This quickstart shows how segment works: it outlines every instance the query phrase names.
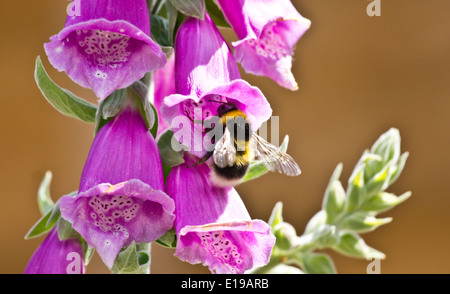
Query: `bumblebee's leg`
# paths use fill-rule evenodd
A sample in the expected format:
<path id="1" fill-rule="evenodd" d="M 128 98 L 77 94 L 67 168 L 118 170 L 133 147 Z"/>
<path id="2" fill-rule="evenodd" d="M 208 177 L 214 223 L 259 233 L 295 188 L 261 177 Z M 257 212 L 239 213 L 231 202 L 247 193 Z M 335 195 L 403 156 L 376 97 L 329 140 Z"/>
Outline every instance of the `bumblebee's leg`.
<path id="1" fill-rule="evenodd" d="M 191 167 L 203 164 L 205 162 L 212 156 L 214 151 L 210 151 L 206 153 L 205 156 L 204 156 L 198 160 L 195 164 L 188 166 L 186 167 Z"/>

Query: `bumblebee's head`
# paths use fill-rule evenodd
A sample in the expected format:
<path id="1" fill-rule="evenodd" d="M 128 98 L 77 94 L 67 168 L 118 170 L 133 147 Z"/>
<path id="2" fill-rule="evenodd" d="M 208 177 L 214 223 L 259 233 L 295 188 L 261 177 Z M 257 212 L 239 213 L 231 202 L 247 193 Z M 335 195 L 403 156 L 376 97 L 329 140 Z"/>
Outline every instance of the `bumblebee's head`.
<path id="1" fill-rule="evenodd" d="M 234 104 L 230 103 L 221 103 L 217 110 L 217 113 L 219 117 L 222 117 L 227 113 L 233 110 L 238 110 L 238 109 Z"/>

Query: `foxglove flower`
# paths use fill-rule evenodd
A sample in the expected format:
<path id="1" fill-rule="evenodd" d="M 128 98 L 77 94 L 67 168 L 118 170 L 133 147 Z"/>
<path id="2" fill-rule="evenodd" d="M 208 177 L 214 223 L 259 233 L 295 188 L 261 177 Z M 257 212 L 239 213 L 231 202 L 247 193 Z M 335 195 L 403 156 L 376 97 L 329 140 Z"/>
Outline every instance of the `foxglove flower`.
<path id="1" fill-rule="evenodd" d="M 311 24 L 311 21 L 301 16 L 292 4 L 290 0 L 238 0 L 234 1 L 224 0 L 217 0 L 226 18 L 236 33 L 239 40 L 232 43 L 235 53 L 236 60 L 240 63 L 247 72 L 257 75 L 267 76 L 275 81 L 281 86 L 293 90 L 297 90 L 298 86 L 291 71 L 292 63 L 293 47 L 304 33 L 308 30 Z"/>
<path id="2" fill-rule="evenodd" d="M 84 265 L 83 252 L 81 243 L 79 239 L 69 239 L 60 241 L 58 235 L 58 231 L 57 226 L 51 230 L 43 242 L 34 253 L 25 269 L 24 274 L 63 274 L 74 273 L 83 274 L 85 270 Z"/>
<path id="3" fill-rule="evenodd" d="M 94 247 L 106 265 L 111 268 L 117 255 L 122 247 L 130 245 L 132 241 L 149 243 L 156 240 L 173 227 L 174 213 L 174 204 L 172 199 L 164 193 L 164 183 L 160 157 L 157 145 L 145 123 L 138 106 L 128 102 L 120 113 L 99 130 L 95 138 L 88 156 L 81 178 L 78 194 L 74 198 L 68 195 L 63 197 L 60 201 L 61 216 L 72 224 L 73 229 L 77 231 L 87 242 L 90 246 Z"/>
<path id="4" fill-rule="evenodd" d="M 188 148 L 189 152 L 199 157 L 204 154 L 203 134 L 205 130 L 204 126 L 197 121 L 205 121 L 217 115 L 217 110 L 222 103 L 232 104 L 246 114 L 253 131 L 257 131 L 261 124 L 270 118 L 272 110 L 265 97 L 259 89 L 250 85 L 245 81 L 241 79 L 238 67 L 232 54 L 227 44 L 207 13 L 203 19 L 189 18 L 181 25 L 177 33 L 175 44 L 175 77 L 176 93 L 165 98 L 161 107 L 161 113 L 164 119 L 173 129 L 175 138 Z M 189 118 L 182 122 L 183 127 L 180 132 L 178 121 L 175 120 L 180 117 Z M 186 128 L 185 122 L 189 124 L 188 131 L 182 131 Z"/>
<path id="5" fill-rule="evenodd" d="M 177 236 L 177 245 L 175 255 L 182 260 L 193 264 L 200 263 L 210 268 L 211 272 L 220 274 L 231 273 L 243 273 L 247 270 L 267 264 L 275 241 L 269 225 L 261 220 L 252 220 L 249 215 L 244 204 L 235 189 L 231 187 L 221 188 L 210 185 L 208 178 L 209 169 L 205 164 L 192 167 L 188 167 L 197 161 L 189 155 L 184 157 L 186 162 L 173 168 L 167 179 L 166 186 L 167 193 L 174 198 L 176 209 L 175 229 Z"/>
<path id="6" fill-rule="evenodd" d="M 81 86 L 92 89 L 99 98 L 103 99 L 117 89 L 126 87 L 142 77 L 146 73 L 164 66 L 166 57 L 162 50 L 150 37 L 150 20 L 146 0 L 84 0 L 78 1 L 79 9 L 79 15 L 68 16 L 64 27 L 58 34 L 51 37 L 49 42 L 44 45 L 46 53 L 51 64 L 60 71 L 65 71 L 70 78 Z"/>
<path id="7" fill-rule="evenodd" d="M 161 69 L 155 71 L 153 76 L 154 80 L 154 95 L 153 104 L 157 112 L 158 116 L 158 129 L 157 134 L 158 136 L 171 126 L 162 118 L 160 109 L 165 97 L 176 93 L 175 86 L 175 64 L 174 55 L 172 55 L 167 61 L 166 65 Z"/>

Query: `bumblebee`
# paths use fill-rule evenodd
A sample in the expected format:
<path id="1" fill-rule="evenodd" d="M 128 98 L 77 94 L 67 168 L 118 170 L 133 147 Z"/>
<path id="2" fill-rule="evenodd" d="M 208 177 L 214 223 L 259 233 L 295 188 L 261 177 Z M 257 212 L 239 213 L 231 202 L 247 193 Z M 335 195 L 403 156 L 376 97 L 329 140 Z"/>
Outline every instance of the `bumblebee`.
<path id="1" fill-rule="evenodd" d="M 298 176 L 301 172 L 299 167 L 292 157 L 264 139 L 251 130 L 250 123 L 246 115 L 233 104 L 223 102 L 217 110 L 219 121 L 223 127 L 223 136 L 218 140 L 214 142 L 214 150 L 206 153 L 195 165 L 201 164 L 205 162 L 212 156 L 213 158 L 210 177 L 212 183 L 216 186 L 222 187 L 229 186 L 235 186 L 241 182 L 247 173 L 251 162 L 256 160 L 262 163 L 271 171 L 276 171 L 289 176 Z"/>

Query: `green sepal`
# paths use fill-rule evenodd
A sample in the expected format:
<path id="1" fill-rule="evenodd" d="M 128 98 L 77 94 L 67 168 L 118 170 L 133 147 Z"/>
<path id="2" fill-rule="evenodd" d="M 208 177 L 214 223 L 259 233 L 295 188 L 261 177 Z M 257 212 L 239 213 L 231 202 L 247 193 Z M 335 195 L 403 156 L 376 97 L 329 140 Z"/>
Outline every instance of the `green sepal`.
<path id="1" fill-rule="evenodd" d="M 170 130 L 168 130 L 162 134 L 161 134 L 157 142 L 161 157 L 162 164 L 166 166 L 171 167 L 179 165 L 185 162 L 183 156 L 184 152 L 183 150 L 179 151 L 175 151 L 172 147 L 172 140 L 174 133 Z"/>
<path id="2" fill-rule="evenodd" d="M 64 115 L 75 118 L 87 123 L 95 123 L 95 120 L 97 108 L 96 106 L 76 96 L 69 91 L 60 87 L 52 81 L 47 74 L 39 56 L 36 59 L 35 71 L 34 75 L 37 84 L 44 97 L 54 108 Z"/>
<path id="3" fill-rule="evenodd" d="M 269 172 L 270 171 L 262 162 L 258 161 L 255 161 L 250 164 L 248 171 L 243 180 L 243 182 L 245 182 L 258 178 L 263 175 Z M 279 148 L 282 151 L 286 153 L 289 142 L 289 137 L 287 134 Z"/>
<path id="4" fill-rule="evenodd" d="M 302 267 L 305 273 L 310 274 L 336 274 L 336 269 L 334 264 L 331 258 L 327 254 L 319 253 L 310 253 L 304 255 L 301 261 Z"/>
<path id="5" fill-rule="evenodd" d="M 80 238 L 80 235 L 72 228 L 72 224 L 68 221 L 64 219 L 61 217 L 58 222 L 58 236 L 60 241 L 77 238 Z"/>
<path id="6" fill-rule="evenodd" d="M 38 237 L 48 232 L 54 227 L 58 220 L 60 216 L 60 213 L 56 214 L 56 216 L 55 216 L 51 218 L 51 217 L 53 213 L 53 209 L 51 209 L 43 216 L 36 222 L 26 235 L 24 239 L 29 239 L 33 238 Z"/>
<path id="7" fill-rule="evenodd" d="M 94 134 L 97 134 L 101 127 L 102 127 L 111 119 L 115 116 L 120 113 L 123 108 L 126 98 L 126 91 L 125 87 L 124 89 L 120 89 L 116 90 L 102 101 L 99 106 L 96 113 L 95 125 L 95 129 Z"/>
<path id="8" fill-rule="evenodd" d="M 138 250 L 138 247 L 134 241 L 127 247 L 122 249 L 119 253 L 110 271 L 114 274 L 145 274 L 149 273 L 149 269 L 150 257 L 148 252 Z"/>
<path id="9" fill-rule="evenodd" d="M 176 248 L 177 243 L 177 239 L 176 235 L 175 228 L 173 228 L 170 230 L 164 235 L 155 241 L 158 245 L 168 248 L 172 248 L 170 249 Z"/>
<path id="10" fill-rule="evenodd" d="M 188 0 L 190 1 L 182 0 L 168 0 L 177 10 L 186 15 L 189 16 L 195 17 L 203 20 L 204 19 L 205 7 L 205 0 Z"/>
<path id="11" fill-rule="evenodd" d="M 385 259 L 385 254 L 367 245 L 361 237 L 357 234 L 353 232 L 343 231 L 340 234 L 339 243 L 335 245 L 332 249 L 346 256 L 357 258 L 363 258 L 365 259 L 370 258 Z"/>
<path id="12" fill-rule="evenodd" d="M 54 207 L 54 203 L 52 199 L 51 200 L 50 190 L 50 186 L 52 178 L 52 173 L 49 171 L 47 171 L 38 189 L 38 204 L 41 215 L 44 215 Z"/>

